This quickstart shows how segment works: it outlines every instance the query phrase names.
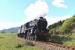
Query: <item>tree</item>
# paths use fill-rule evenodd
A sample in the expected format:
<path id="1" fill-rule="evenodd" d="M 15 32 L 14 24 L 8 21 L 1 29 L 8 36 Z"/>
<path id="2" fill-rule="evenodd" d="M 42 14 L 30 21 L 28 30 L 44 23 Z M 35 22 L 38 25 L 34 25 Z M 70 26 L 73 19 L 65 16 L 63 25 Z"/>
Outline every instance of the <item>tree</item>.
<path id="1" fill-rule="evenodd" d="M 64 21 L 64 22 L 61 27 L 61 32 L 67 33 L 71 32 L 71 31 L 73 24 L 74 22 L 75 24 L 75 17 L 72 17 L 68 19 Z"/>

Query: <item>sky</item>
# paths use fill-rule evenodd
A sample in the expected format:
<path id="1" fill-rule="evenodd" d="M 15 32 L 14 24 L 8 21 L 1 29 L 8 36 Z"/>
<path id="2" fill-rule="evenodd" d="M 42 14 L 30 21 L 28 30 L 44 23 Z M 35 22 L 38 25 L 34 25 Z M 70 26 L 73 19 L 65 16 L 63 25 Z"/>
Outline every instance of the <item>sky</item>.
<path id="1" fill-rule="evenodd" d="M 70 17 L 75 14 L 75 6 L 74 8 L 75 4 L 75 0 L 0 0 L 0 30 L 9 28 L 14 27 L 16 27 L 21 25 L 29 21 L 39 17 L 40 16 L 44 16 L 45 15 L 46 20 L 47 18 L 48 24 L 48 25 L 52 24 L 58 21 L 66 19 Z"/>

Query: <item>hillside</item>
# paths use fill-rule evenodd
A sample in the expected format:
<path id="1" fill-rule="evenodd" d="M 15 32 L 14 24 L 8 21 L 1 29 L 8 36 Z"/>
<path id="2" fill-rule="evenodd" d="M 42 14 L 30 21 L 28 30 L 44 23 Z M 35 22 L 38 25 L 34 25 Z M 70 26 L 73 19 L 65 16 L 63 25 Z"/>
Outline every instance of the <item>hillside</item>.
<path id="1" fill-rule="evenodd" d="M 75 16 L 73 16 L 65 20 L 61 21 L 58 22 L 53 24 L 48 27 L 49 28 L 49 32 L 53 31 L 56 32 L 61 33 L 59 32 L 64 33 L 71 33 L 69 32 L 74 33 L 75 33 Z"/>
<path id="2" fill-rule="evenodd" d="M 49 27 L 49 32 L 50 40 L 52 40 L 52 42 L 64 43 L 63 44 L 63 45 L 70 46 L 75 46 L 75 16 L 73 16 L 63 21 L 59 21 L 58 23 L 55 23 L 49 26 L 48 29 Z"/>
<path id="3" fill-rule="evenodd" d="M 17 33 L 19 28 L 20 27 L 14 27 L 12 28 L 0 30 L 0 32 L 13 32 Z"/>

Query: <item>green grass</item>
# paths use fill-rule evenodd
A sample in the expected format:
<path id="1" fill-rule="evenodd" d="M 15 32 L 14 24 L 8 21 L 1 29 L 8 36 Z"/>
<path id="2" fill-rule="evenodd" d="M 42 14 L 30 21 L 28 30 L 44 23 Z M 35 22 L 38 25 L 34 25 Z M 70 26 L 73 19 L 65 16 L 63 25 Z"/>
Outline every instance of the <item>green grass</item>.
<path id="1" fill-rule="evenodd" d="M 44 50 L 38 46 L 30 46 L 25 44 L 25 42 L 17 39 L 17 36 L 16 33 L 0 33 L 0 50 Z M 64 46 L 65 45 L 65 46 L 75 46 L 75 33 L 69 36 L 68 35 L 63 35 L 63 37 L 61 36 L 60 40 L 58 39 L 60 37 L 56 38 L 58 41 L 62 41 Z M 65 39 L 64 37 L 66 37 Z M 69 40 L 67 38 L 69 38 Z M 68 37 L 67 36 L 68 36 Z"/>
<path id="2" fill-rule="evenodd" d="M 31 46 L 25 45 L 25 42 L 23 41 L 18 40 L 17 37 L 16 33 L 0 33 L 0 50 L 42 50 L 42 48 L 35 46 Z"/>

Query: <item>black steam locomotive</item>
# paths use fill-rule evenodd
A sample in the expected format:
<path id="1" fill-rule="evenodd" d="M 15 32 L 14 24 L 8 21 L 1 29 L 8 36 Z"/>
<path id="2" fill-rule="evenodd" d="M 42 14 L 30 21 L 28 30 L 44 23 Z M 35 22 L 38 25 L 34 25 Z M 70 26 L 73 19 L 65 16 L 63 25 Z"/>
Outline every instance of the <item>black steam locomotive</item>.
<path id="1" fill-rule="evenodd" d="M 47 40 L 48 35 L 47 22 L 45 18 L 41 17 L 38 18 L 40 19 L 35 19 L 32 21 L 25 23 L 27 24 L 21 25 L 21 26 L 18 33 L 19 33 L 18 36 L 19 37 L 20 37 L 31 40 Z"/>

